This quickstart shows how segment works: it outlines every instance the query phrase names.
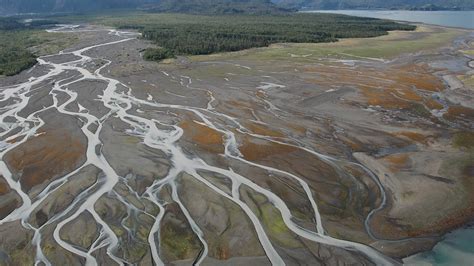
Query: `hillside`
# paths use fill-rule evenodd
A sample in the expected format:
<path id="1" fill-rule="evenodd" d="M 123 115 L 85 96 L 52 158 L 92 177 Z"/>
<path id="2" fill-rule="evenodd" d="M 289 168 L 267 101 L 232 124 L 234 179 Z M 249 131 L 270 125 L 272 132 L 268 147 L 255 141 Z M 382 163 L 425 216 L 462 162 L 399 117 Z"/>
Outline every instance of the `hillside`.
<path id="1" fill-rule="evenodd" d="M 68 12 L 90 12 L 115 9 L 136 9 L 134 8 L 147 9 L 156 12 L 202 13 L 210 14 L 213 13 L 223 14 L 246 13 L 258 14 L 271 13 L 279 13 L 289 11 L 285 8 L 279 7 L 269 0 L 184 0 L 180 1 L 174 0 L 0 0 L 0 14 L 33 13 Z"/>
<path id="2" fill-rule="evenodd" d="M 23 13 L 38 13 L 61 12 L 85 12 L 121 8 L 134 8 L 148 4 L 157 2 L 160 0 L 0 0 L 0 14 Z"/>
<path id="3" fill-rule="evenodd" d="M 474 1 L 470 0 L 388 0 L 384 1 L 380 0 L 273 0 L 273 2 L 281 6 L 302 9 L 325 9 L 329 10 L 334 9 L 402 9 L 425 10 L 470 10 L 474 9 Z"/>
<path id="4" fill-rule="evenodd" d="M 184 0 L 180 1 L 172 0 L 162 0 L 151 10 L 158 12 L 196 13 L 215 14 L 235 14 L 248 13 L 255 14 L 278 13 L 291 11 L 289 9 L 278 7 L 269 0 Z"/>
<path id="5" fill-rule="evenodd" d="M 248 13 L 255 14 L 278 13 L 292 11 L 298 9 L 417 9 L 428 10 L 451 9 L 474 9 L 474 1 L 470 0 L 388 0 L 384 1 L 380 0 L 0 0 L 0 15 L 22 13 L 78 12 L 90 12 L 115 9 L 148 9 L 154 12 L 167 12 L 217 14 L 235 14 Z"/>

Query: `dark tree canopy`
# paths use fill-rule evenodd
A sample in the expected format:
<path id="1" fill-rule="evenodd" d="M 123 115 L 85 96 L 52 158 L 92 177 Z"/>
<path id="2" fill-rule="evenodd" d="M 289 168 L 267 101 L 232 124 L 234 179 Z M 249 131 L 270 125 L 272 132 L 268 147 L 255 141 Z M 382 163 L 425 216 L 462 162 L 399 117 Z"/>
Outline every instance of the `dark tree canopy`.
<path id="1" fill-rule="evenodd" d="M 145 54 L 145 58 L 151 60 L 160 60 L 178 55 L 194 55 L 241 50 L 256 47 L 264 47 L 274 43 L 303 43 L 334 42 L 340 38 L 373 37 L 386 34 L 391 30 L 414 30 L 414 26 L 383 20 L 331 14 L 299 14 L 277 15 L 236 15 L 214 16 L 173 14 L 158 15 L 152 21 L 144 19 L 133 20 L 118 22 L 115 25 L 121 28 L 130 28 L 137 29 L 142 33 L 144 38 L 154 41 L 161 49 L 154 49 Z"/>

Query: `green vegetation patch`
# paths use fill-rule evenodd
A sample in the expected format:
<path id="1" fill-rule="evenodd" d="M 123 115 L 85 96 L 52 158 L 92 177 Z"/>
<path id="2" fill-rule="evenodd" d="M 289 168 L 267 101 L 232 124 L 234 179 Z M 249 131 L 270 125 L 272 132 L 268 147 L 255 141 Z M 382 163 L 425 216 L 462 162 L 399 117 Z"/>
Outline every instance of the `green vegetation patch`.
<path id="1" fill-rule="evenodd" d="M 27 29 L 25 25 L 13 19 L 7 18 L 0 18 L 0 39 L 2 40 L 0 43 L 0 75 L 13 75 L 25 69 L 30 67 L 36 63 L 36 57 L 32 53 L 28 51 L 24 45 L 22 33 L 20 31 Z"/>
<path id="2" fill-rule="evenodd" d="M 417 27 L 411 25 L 401 24 L 395 22 L 370 18 L 364 18 L 333 14 L 299 14 L 277 15 L 227 15 L 213 16 L 174 14 L 132 14 L 128 16 L 105 17 L 97 19 L 104 24 L 124 29 L 137 29 L 143 34 L 143 38 L 151 40 L 164 50 L 152 50 L 146 53 L 148 59 L 157 61 L 177 55 L 196 55 L 243 50 L 255 47 L 265 47 L 275 43 L 307 43 L 334 42 L 341 38 L 365 38 L 385 35 L 392 30 L 413 30 Z"/>
<path id="3" fill-rule="evenodd" d="M 38 55 L 43 54 L 47 52 L 58 51 L 70 44 L 70 38 L 62 38 L 56 42 L 56 39 L 59 39 L 60 34 L 47 33 L 43 30 L 44 26 L 57 23 L 55 21 L 47 20 L 35 20 L 26 24 L 12 18 L 0 18 L 0 75 L 4 75 L 11 76 L 31 67 L 37 63 L 36 59 Z M 40 48 L 39 46 L 45 43 L 51 43 L 46 47 Z"/>
<path id="4" fill-rule="evenodd" d="M 325 58 L 348 59 L 389 59 L 399 56 L 400 54 L 413 53 L 428 49 L 435 49 L 449 43 L 458 36 L 465 34 L 462 30 L 452 29 L 438 29 L 432 30 L 421 25 L 418 31 L 411 32 L 401 31 L 392 32 L 388 35 L 374 38 L 345 39 L 335 43 L 294 43 L 278 44 L 272 45 L 270 49 L 253 49 L 240 52 L 220 54 L 214 57 L 204 56 L 196 56 L 192 58 L 195 61 L 223 60 L 232 59 L 237 59 L 253 61 L 274 60 L 281 60 L 288 62 L 313 63 L 315 59 Z"/>
<path id="5" fill-rule="evenodd" d="M 150 49 L 146 49 L 143 55 L 143 57 L 145 60 L 152 61 L 161 61 L 161 60 L 175 57 L 174 53 L 170 50 L 165 48 L 148 48 Z"/>
<path id="6" fill-rule="evenodd" d="M 36 56 L 30 52 L 20 43 L 18 43 L 18 36 L 16 33 L 12 33 L 0 32 L 0 38 L 2 41 L 0 44 L 0 75 L 8 75 L 6 76 L 14 75 L 36 64 Z"/>
<path id="7" fill-rule="evenodd" d="M 239 14 L 243 13 L 252 14 L 259 14 L 282 13 L 293 11 L 293 9 L 288 9 L 276 6 L 269 0 L 195 0 L 161 0 L 156 6 L 150 9 L 150 11 L 155 12 L 191 13 L 196 14 Z"/>
<path id="8" fill-rule="evenodd" d="M 453 140 L 453 145 L 456 147 L 461 148 L 461 147 L 469 149 L 474 149 L 474 132 L 473 132 L 463 131 L 465 132 L 460 132 L 455 134 Z"/>

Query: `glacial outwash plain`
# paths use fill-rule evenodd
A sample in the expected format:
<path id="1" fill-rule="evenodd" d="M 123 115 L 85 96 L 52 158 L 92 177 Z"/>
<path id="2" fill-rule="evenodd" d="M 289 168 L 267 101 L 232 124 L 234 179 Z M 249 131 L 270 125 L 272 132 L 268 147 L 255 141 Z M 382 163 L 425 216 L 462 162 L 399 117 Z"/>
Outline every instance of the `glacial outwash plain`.
<path id="1" fill-rule="evenodd" d="M 432 248 L 447 232 L 464 226 L 474 219 L 474 31 L 419 24 L 415 31 L 392 31 L 387 35 L 373 38 L 345 39 L 333 43 L 303 44 L 282 43 L 240 51 L 166 59 L 159 63 L 142 60 L 143 50 L 156 46 L 132 30 L 118 30 L 108 26 L 82 24 L 56 26 L 47 33 L 68 46 L 38 58 L 35 66 L 16 75 L 0 78 L 0 265 L 164 265 L 299 265 L 398 265 L 407 257 Z"/>

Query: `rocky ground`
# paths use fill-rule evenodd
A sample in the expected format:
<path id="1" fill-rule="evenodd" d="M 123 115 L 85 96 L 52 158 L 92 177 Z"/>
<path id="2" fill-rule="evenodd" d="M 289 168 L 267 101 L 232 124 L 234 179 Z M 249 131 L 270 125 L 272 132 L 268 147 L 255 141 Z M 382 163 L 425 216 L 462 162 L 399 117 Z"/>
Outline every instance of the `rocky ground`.
<path id="1" fill-rule="evenodd" d="M 77 44 L 59 54 L 40 58 L 40 64 L 14 77 L 0 78 L 1 160 L 0 201 L 0 263 L 15 265 L 34 264 L 165 264 L 188 265 L 193 263 L 238 265 L 253 264 L 398 264 L 401 258 L 431 248 L 443 234 L 472 220 L 474 197 L 474 98 L 474 36 L 472 32 L 428 26 L 411 33 L 398 32 L 369 40 L 344 40 L 337 44 L 285 44 L 233 53 L 177 59 L 159 64 L 142 60 L 140 52 L 151 45 L 132 32 L 120 32 L 96 26 L 81 26 L 57 29 L 78 36 Z M 363 49 L 381 52 L 371 57 Z"/>

